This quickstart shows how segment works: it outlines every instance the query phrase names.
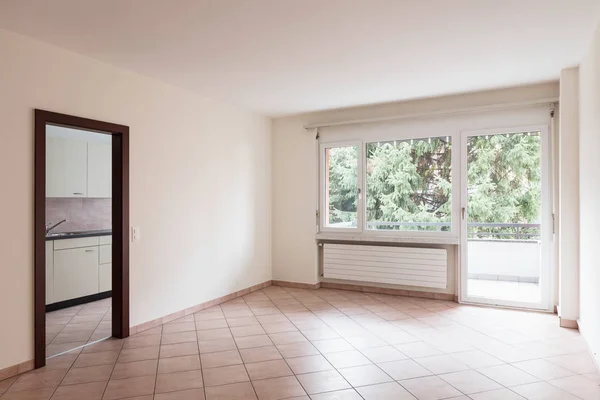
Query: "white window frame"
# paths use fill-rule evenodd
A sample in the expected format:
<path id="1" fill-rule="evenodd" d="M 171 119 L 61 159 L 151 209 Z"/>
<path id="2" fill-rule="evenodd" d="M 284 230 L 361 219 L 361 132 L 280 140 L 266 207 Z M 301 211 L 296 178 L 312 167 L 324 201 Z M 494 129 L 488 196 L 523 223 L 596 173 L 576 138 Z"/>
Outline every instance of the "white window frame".
<path id="1" fill-rule="evenodd" d="M 319 231 L 324 232 L 349 233 L 355 233 L 362 232 L 363 228 L 364 214 L 363 210 L 364 198 L 363 181 L 362 177 L 363 155 L 362 147 L 363 143 L 360 141 L 347 141 L 343 142 L 322 143 L 319 147 L 320 154 L 319 157 L 320 195 L 319 220 Z M 341 147 L 357 147 L 357 186 L 359 193 L 357 193 L 357 227 L 329 227 L 326 220 L 328 207 L 327 200 L 326 174 L 327 172 L 325 168 L 326 162 L 325 158 L 327 149 L 332 148 L 338 148 Z"/>
<path id="2" fill-rule="evenodd" d="M 393 134 L 369 135 L 368 139 L 343 141 L 322 141 L 319 146 L 319 175 L 320 179 L 319 186 L 319 215 L 319 232 L 336 233 L 342 235 L 351 235 L 374 239 L 381 237 L 402 241 L 402 239 L 422 239 L 437 240 L 441 242 L 458 241 L 460 237 L 459 232 L 459 199 L 460 187 L 458 166 L 459 156 L 460 133 L 455 131 L 449 132 L 437 131 L 426 134 L 419 132 L 408 134 L 399 130 Z M 449 231 L 370 230 L 366 229 L 366 207 L 367 185 L 366 166 L 367 162 L 366 155 L 366 145 L 370 143 L 394 141 L 423 140 L 441 137 L 451 137 L 451 178 L 452 190 L 450 198 L 451 202 L 451 226 Z M 325 172 L 325 149 L 333 147 L 348 147 L 351 146 L 358 146 L 358 162 L 357 170 L 359 179 L 358 186 L 362 195 L 358 198 L 357 228 L 335 228 L 327 227 L 325 223 L 327 205 L 326 201 Z"/>

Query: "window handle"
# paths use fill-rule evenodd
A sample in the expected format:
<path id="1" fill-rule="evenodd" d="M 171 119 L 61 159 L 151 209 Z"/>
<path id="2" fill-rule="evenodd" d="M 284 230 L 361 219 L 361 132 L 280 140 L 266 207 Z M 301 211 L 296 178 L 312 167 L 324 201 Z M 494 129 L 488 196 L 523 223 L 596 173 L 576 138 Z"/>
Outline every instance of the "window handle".
<path id="1" fill-rule="evenodd" d="M 462 207 L 461 214 L 462 212 L 462 217 L 463 221 L 465 219 L 465 215 L 466 211 L 465 207 Z"/>
<path id="2" fill-rule="evenodd" d="M 358 199 L 362 199 L 362 192 L 361 188 L 358 188 L 357 192 L 358 196 Z"/>

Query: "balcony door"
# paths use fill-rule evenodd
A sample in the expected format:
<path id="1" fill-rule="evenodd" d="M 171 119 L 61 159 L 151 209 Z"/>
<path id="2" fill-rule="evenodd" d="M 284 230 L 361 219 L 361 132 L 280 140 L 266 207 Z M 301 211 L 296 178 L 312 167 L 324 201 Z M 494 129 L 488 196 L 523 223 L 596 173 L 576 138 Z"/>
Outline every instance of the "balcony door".
<path id="1" fill-rule="evenodd" d="M 551 258 L 552 224 L 550 187 L 549 148 L 550 140 L 547 126 L 531 126 L 511 129 L 462 132 L 462 143 L 461 265 L 461 302 L 547 310 L 551 310 Z"/>

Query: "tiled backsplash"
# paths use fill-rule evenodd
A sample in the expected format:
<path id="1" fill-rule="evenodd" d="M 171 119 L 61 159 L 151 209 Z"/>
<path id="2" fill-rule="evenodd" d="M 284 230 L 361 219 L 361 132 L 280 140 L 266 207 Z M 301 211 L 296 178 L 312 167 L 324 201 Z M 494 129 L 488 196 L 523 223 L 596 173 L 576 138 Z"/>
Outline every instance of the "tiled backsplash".
<path id="1" fill-rule="evenodd" d="M 46 198 L 46 223 L 55 223 L 66 218 L 67 221 L 51 231 L 55 233 L 90 230 L 111 229 L 111 198 Z"/>

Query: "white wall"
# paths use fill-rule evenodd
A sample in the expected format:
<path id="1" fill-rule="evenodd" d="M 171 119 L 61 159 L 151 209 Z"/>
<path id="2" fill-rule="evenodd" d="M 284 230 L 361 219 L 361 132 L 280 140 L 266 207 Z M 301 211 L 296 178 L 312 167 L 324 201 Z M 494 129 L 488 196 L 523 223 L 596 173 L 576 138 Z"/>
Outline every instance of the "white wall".
<path id="1" fill-rule="evenodd" d="M 600 242 L 600 180 L 598 174 L 600 168 L 600 24 L 593 38 L 589 52 L 580 65 L 579 78 L 579 99 L 580 161 L 579 165 L 580 181 L 579 191 L 580 197 L 580 328 L 595 356 L 598 365 L 600 365 L 600 257 L 598 257 L 598 246 Z"/>
<path id="2" fill-rule="evenodd" d="M 558 143 L 559 161 L 558 179 L 559 183 L 559 209 L 558 213 L 560 230 L 558 230 L 559 242 L 559 306 L 558 313 L 560 318 L 575 321 L 579 315 L 579 181 L 579 106 L 578 102 L 579 90 L 579 69 L 575 67 L 561 70 L 560 89 L 560 110 Z"/>
<path id="3" fill-rule="evenodd" d="M 271 279 L 271 216 L 271 155 L 270 120 L 253 113 L 201 97 L 143 76 L 109 66 L 88 58 L 0 30 L 0 169 L 2 220 L 0 232 L 0 369 L 33 359 L 33 109 L 38 108 L 122 124 L 130 126 L 131 223 L 141 228 L 141 241 L 132 244 L 130 258 L 131 324 L 135 325 Z"/>
<path id="4" fill-rule="evenodd" d="M 315 240 L 318 178 L 317 173 L 317 143 L 314 132 L 302 127 L 307 124 L 389 117 L 394 116 L 417 116 L 427 114 L 437 114 L 474 108 L 489 109 L 501 104 L 514 103 L 526 103 L 531 101 L 557 99 L 559 92 L 557 82 L 537 85 L 431 99 L 329 111 L 275 119 L 273 123 L 273 145 L 272 149 L 273 169 L 272 181 L 273 189 L 273 279 L 314 284 L 318 281 L 318 254 Z M 449 282 L 455 282 L 456 268 L 454 262 L 449 262 Z M 457 288 L 450 284 L 445 293 L 456 293 Z M 496 115 L 503 115 L 501 111 Z"/>

